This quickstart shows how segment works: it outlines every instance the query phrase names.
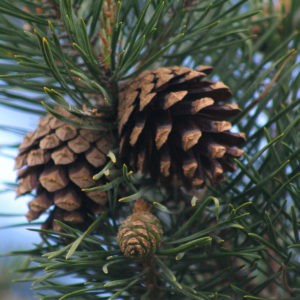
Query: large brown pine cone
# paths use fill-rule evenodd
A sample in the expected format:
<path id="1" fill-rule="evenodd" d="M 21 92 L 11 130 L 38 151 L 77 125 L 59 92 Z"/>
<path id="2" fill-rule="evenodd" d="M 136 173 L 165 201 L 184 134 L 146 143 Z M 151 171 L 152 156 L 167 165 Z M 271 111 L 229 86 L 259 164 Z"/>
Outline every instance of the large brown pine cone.
<path id="1" fill-rule="evenodd" d="M 135 170 L 139 170 L 145 173 L 151 173 L 152 177 L 164 181 L 177 178 L 178 182 L 188 187 L 193 186 L 201 186 L 208 180 L 215 185 L 224 179 L 224 171 L 235 171 L 235 166 L 232 158 L 241 156 L 243 151 L 235 146 L 241 146 L 245 141 L 245 135 L 241 133 L 230 133 L 231 123 L 225 120 L 241 112 L 237 104 L 223 104 L 230 98 L 232 94 L 229 88 L 221 82 L 214 82 L 204 78 L 213 70 L 208 66 L 202 66 L 195 70 L 185 67 L 166 67 L 143 72 L 124 89 L 120 93 L 120 101 L 118 113 L 120 144 L 120 155 L 123 161 L 130 165 Z"/>
<path id="2" fill-rule="evenodd" d="M 59 120 L 49 113 L 45 118 L 41 118 L 36 131 L 27 134 L 19 148 L 19 153 L 16 159 L 16 163 L 15 167 L 19 169 L 18 174 L 19 185 L 17 189 L 17 196 L 23 195 L 29 193 L 33 193 L 35 197 L 29 204 L 29 210 L 26 216 L 29 221 L 35 220 L 44 212 L 49 209 L 49 218 L 44 224 L 44 228 L 49 228 L 60 229 L 52 220 L 57 219 L 67 223 L 83 223 L 88 224 L 89 219 L 87 214 L 97 214 L 104 210 L 107 200 L 107 196 L 105 192 L 84 192 L 80 190 L 83 188 L 88 188 L 104 182 L 94 182 L 92 176 L 104 166 L 107 161 L 106 155 L 111 148 L 111 144 L 106 135 L 102 132 L 92 130 L 76 128 Z M 74 116 L 69 113 L 64 109 L 60 109 L 60 113 L 63 113 L 66 117 L 74 119 Z"/>

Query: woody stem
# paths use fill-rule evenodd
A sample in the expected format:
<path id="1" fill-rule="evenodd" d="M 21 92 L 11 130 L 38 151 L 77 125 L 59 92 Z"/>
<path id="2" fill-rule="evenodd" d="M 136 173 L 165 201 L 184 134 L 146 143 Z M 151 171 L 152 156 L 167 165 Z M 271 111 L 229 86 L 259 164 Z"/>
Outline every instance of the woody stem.
<path id="1" fill-rule="evenodd" d="M 154 256 L 152 255 L 150 255 L 150 256 L 144 259 L 143 262 L 143 267 L 145 271 L 146 269 L 146 274 L 145 283 L 147 291 L 149 290 L 150 292 L 147 299 L 149 300 L 153 300 L 158 299 L 158 292 L 157 277 L 157 273 Z"/>

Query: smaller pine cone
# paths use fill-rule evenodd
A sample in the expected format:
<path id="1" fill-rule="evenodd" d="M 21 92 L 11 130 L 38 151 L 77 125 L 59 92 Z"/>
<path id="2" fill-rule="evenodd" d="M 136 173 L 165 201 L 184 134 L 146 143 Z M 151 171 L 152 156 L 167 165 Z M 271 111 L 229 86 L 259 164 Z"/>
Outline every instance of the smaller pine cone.
<path id="1" fill-rule="evenodd" d="M 107 162 L 107 157 L 106 155 L 112 146 L 108 137 L 103 132 L 77 128 L 59 120 L 49 113 L 45 118 L 41 118 L 36 131 L 27 134 L 19 148 L 19 153 L 16 159 L 16 169 L 18 169 L 18 177 L 19 185 L 16 191 L 18 197 L 30 193 L 34 194 L 34 199 L 29 202 L 29 210 L 26 215 L 28 221 L 32 221 L 38 218 L 43 212 L 48 212 L 49 216 L 42 227 L 46 229 L 60 230 L 54 220 L 54 218 L 69 224 L 82 224 L 84 227 L 88 225 L 90 220 L 89 215 L 98 214 L 106 209 L 107 195 L 105 192 L 83 192 L 82 189 L 91 187 L 105 183 L 102 179 L 97 182 L 93 180 L 93 175 L 103 168 Z M 56 110 L 66 117 L 70 118 L 78 122 L 78 119 L 61 107 Z"/>
<path id="2" fill-rule="evenodd" d="M 162 227 L 159 219 L 150 212 L 151 208 L 148 204 L 141 199 L 139 199 L 136 203 L 132 214 L 123 221 L 118 231 L 117 240 L 124 255 L 128 257 L 132 257 L 143 258 L 155 253 L 160 246 L 163 233 Z"/>

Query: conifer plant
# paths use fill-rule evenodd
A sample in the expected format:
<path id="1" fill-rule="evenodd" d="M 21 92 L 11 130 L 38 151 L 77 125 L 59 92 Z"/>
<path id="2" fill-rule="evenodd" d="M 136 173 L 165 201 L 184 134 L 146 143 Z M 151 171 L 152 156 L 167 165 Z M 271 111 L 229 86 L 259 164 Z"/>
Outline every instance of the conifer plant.
<path id="1" fill-rule="evenodd" d="M 237 299 L 300 299 L 299 225 L 300 207 L 300 145 L 299 98 L 300 76 L 299 49 L 300 1 L 234 0 L 134 0 L 130 1 L 98 0 L 0 0 L 0 105 L 41 117 L 33 132 L 25 132 L 16 147 L 17 201 L 27 201 L 21 196 L 30 194 L 26 227 L 40 235 L 41 242 L 30 250 L 13 251 L 8 255 L 25 255 L 28 259 L 16 271 L 23 275 L 22 281 L 31 281 L 38 299 Z M 17 129 L 2 125 L 1 130 Z"/>

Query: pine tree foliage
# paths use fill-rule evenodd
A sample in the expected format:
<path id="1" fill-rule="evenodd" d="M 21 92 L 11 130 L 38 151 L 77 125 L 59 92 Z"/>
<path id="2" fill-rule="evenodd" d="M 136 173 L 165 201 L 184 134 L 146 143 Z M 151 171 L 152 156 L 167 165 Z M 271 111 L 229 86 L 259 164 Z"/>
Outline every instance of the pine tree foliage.
<path id="1" fill-rule="evenodd" d="M 299 44 L 300 6 L 297 0 L 275 2 L 258 0 L 202 0 L 95 1 L 81 0 L 2 0 L 0 4 L 0 104 L 26 113 L 43 115 L 48 111 L 65 122 L 84 128 L 108 131 L 117 138 L 116 125 L 118 90 L 144 70 L 175 65 L 194 68 L 200 65 L 212 65 L 214 70 L 210 77 L 224 81 L 233 91 L 233 101 L 244 110 L 232 121 L 236 129 L 247 134 L 244 158 L 235 161 L 239 168 L 222 183 L 199 190 L 186 190 L 179 186 L 168 191 L 148 177 L 132 171 L 118 159 L 118 142 L 111 151 L 109 163 L 94 176 L 98 178 L 106 176 L 109 183 L 90 189 L 107 191 L 109 199 L 109 208 L 84 231 L 56 221 L 64 229 L 60 232 L 39 229 L 38 222 L 25 225 L 40 234 L 42 242 L 31 250 L 13 252 L 9 255 L 25 255 L 29 258 L 17 271 L 24 274 L 23 280 L 33 282 L 33 289 L 41 299 L 295 299 L 300 296 L 299 226 L 300 198 L 299 160 L 300 154 L 299 92 L 300 80 Z M 152 212 L 161 220 L 164 233 L 161 246 L 155 254 L 142 260 L 124 257 L 116 241 L 119 224 L 130 214 L 133 204 L 139 197 L 153 204 Z M 78 122 L 60 115 L 54 106 L 62 106 L 82 121 Z M 96 108 L 101 120 L 101 127 L 91 112 Z M 23 130 L 2 126 L 0 130 Z"/>

